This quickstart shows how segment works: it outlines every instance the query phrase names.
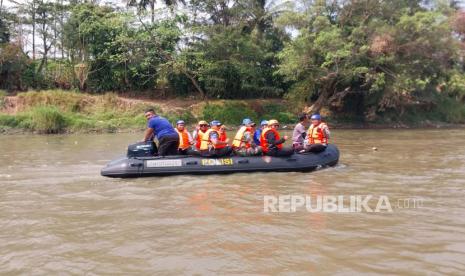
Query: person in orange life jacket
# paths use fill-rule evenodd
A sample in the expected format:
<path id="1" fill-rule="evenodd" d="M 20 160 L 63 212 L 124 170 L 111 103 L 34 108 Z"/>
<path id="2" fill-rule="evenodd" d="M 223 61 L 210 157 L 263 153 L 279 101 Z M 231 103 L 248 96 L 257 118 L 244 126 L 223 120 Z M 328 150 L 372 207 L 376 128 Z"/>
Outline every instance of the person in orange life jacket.
<path id="1" fill-rule="evenodd" d="M 178 151 L 179 140 L 179 136 L 172 126 L 168 120 L 162 117 L 157 115 L 153 109 L 149 109 L 145 111 L 145 115 L 147 122 L 147 128 L 144 135 L 143 142 L 153 141 L 154 137 L 156 137 L 159 143 L 158 150 L 158 155 L 162 156 L 171 155 L 177 155 Z"/>
<path id="2" fill-rule="evenodd" d="M 268 127 L 263 130 L 261 137 L 261 147 L 265 155 L 281 157 L 282 156 L 291 156 L 295 151 L 291 148 L 284 148 L 283 143 L 288 139 L 287 135 L 281 138 L 277 130 L 279 127 L 279 122 L 276 120 L 268 120 Z"/>
<path id="3" fill-rule="evenodd" d="M 313 114 L 311 117 L 311 124 L 307 132 L 306 143 L 304 149 L 300 152 L 312 152 L 316 153 L 324 151 L 326 149 L 328 142 L 329 137 L 330 139 L 330 133 L 329 129 L 327 125 L 321 121 L 321 116 L 318 114 Z"/>
<path id="4" fill-rule="evenodd" d="M 242 125 L 237 132 L 234 138 L 232 145 L 233 150 L 236 155 L 241 156 L 253 156 L 258 155 L 262 153 L 260 146 L 255 144 L 253 136 L 255 132 L 255 128 L 256 124 L 249 118 L 244 118 L 242 124 Z"/>
<path id="5" fill-rule="evenodd" d="M 200 147 L 202 139 L 203 134 L 208 130 L 210 126 L 209 125 L 206 121 L 202 120 L 200 121 L 199 121 L 197 126 L 192 135 L 193 139 L 195 142 L 195 148 L 196 150 L 200 150 Z"/>
<path id="6" fill-rule="evenodd" d="M 191 135 L 187 130 L 185 127 L 185 122 L 182 120 L 178 120 L 176 124 L 176 128 L 175 129 L 179 136 L 179 145 L 178 150 L 179 154 L 184 155 L 189 155 L 191 151 L 191 147 L 194 143 L 194 142 Z"/>
<path id="7" fill-rule="evenodd" d="M 304 149 L 304 142 L 306 138 L 307 134 L 306 131 L 309 126 L 309 119 L 307 113 L 303 113 L 299 115 L 299 122 L 295 127 L 293 131 L 292 138 L 294 151 L 299 151 L 303 149 Z"/>
<path id="8" fill-rule="evenodd" d="M 223 142 L 229 141 L 227 136 L 226 127 L 225 125 L 221 125 L 219 129 L 219 139 L 222 143 Z"/>
<path id="9" fill-rule="evenodd" d="M 231 147 L 228 146 L 229 138 L 222 142 L 220 139 L 220 135 L 219 131 L 222 124 L 219 121 L 215 120 L 210 123 L 211 127 L 205 134 L 203 134 L 201 143 L 200 148 L 200 152 L 201 156 L 208 157 L 218 157 L 230 155 L 232 151 Z"/>

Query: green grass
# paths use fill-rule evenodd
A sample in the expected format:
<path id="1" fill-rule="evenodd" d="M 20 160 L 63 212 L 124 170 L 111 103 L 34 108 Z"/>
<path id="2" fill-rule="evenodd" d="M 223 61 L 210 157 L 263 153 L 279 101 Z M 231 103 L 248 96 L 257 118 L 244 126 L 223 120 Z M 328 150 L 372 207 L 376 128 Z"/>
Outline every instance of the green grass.
<path id="1" fill-rule="evenodd" d="M 91 104 L 92 103 L 86 100 L 86 95 L 76 92 L 71 91 L 55 90 L 50 90 L 48 91 L 34 91 L 23 93 L 18 94 L 18 103 L 24 110 L 28 110 L 35 107 L 40 106 L 54 106 L 62 111 L 77 112 L 83 111 L 87 104 Z"/>
<path id="2" fill-rule="evenodd" d="M 75 92 L 56 90 L 48 91 L 33 91 L 19 94 L 17 101 L 19 112 L 15 115 L 0 114 L 0 129 L 17 128 L 47 134 L 67 132 L 86 131 L 113 132 L 119 129 L 139 129 L 144 127 L 146 122 L 142 112 L 148 107 L 145 104 L 123 100 L 113 93 L 109 93 L 99 96 L 92 96 Z M 156 106 L 149 106 L 159 112 L 160 108 Z M 175 112 L 170 114 L 174 116 Z"/>
<path id="3" fill-rule="evenodd" d="M 267 120 L 271 119 L 275 119 L 284 124 L 294 123 L 297 122 L 297 116 L 298 115 L 293 112 L 291 112 L 289 107 L 285 105 L 272 103 L 268 103 L 263 106 L 263 112 L 259 115 Z"/>
<path id="4" fill-rule="evenodd" d="M 63 132 L 67 126 L 67 122 L 66 118 L 58 108 L 54 106 L 39 106 L 33 108 L 30 112 L 30 128 L 40 133 L 50 134 Z"/>
<path id="5" fill-rule="evenodd" d="M 159 106 L 137 101 L 130 101 L 120 98 L 115 94 L 110 93 L 98 96 L 92 96 L 75 92 L 55 90 L 54 91 L 32 92 L 18 94 L 18 106 L 19 112 L 14 115 L 0 113 L 0 132 L 10 129 L 33 131 L 39 133 L 88 132 L 113 132 L 125 129 L 139 130 L 145 128 L 146 122 L 143 111 L 150 107 L 173 123 L 181 119 L 190 124 L 202 120 L 210 121 L 216 119 L 233 126 L 239 125 L 244 117 L 248 117 L 258 122 L 263 119 L 277 119 L 283 124 L 292 124 L 296 122 L 297 109 L 282 102 L 258 101 L 221 101 L 207 104 L 195 111 L 195 117 L 193 108 L 173 108 L 164 113 Z M 445 122 L 454 123 L 465 123 L 465 105 L 454 99 L 439 94 L 435 100 L 435 107 L 428 110 L 423 110 L 418 107 L 409 107 L 400 118 L 397 110 L 388 111 L 382 114 L 378 123 L 389 125 L 393 123 L 400 122 L 413 126 L 420 126 L 427 120 L 433 123 Z M 333 117 L 339 123 L 348 124 L 363 120 L 364 118 L 343 116 L 343 118 Z M 0 91 L 0 101 L 6 94 Z"/>
<path id="6" fill-rule="evenodd" d="M 202 113 L 203 118 L 209 121 L 216 119 L 228 124 L 237 125 L 241 124 L 242 120 L 247 117 L 257 122 L 263 119 L 269 120 L 271 119 L 275 119 L 284 124 L 295 123 L 297 120 L 297 114 L 291 110 L 288 106 L 282 104 L 272 103 L 266 103 L 261 105 L 256 103 L 254 105 L 239 101 L 230 101 L 223 104 L 209 104 L 205 106 Z"/>
<path id="7" fill-rule="evenodd" d="M 93 96 L 78 92 L 58 90 L 48 90 L 46 91 L 32 91 L 18 94 L 17 101 L 18 114 L 14 115 L 0 115 L 0 127 L 7 128 L 15 128 L 33 131 L 40 133 L 83 132 L 88 131 L 113 132 L 119 129 L 141 129 L 145 127 L 146 121 L 142 111 L 148 108 L 152 108 L 159 114 L 165 117 L 174 124 L 178 120 L 183 120 L 190 124 L 196 123 L 199 119 L 210 121 L 216 119 L 231 125 L 239 125 L 246 116 L 254 120 L 265 119 L 277 119 L 284 123 L 295 122 L 295 115 L 285 104 L 238 101 L 224 101 L 205 105 L 195 117 L 191 108 L 173 108 L 164 112 L 159 106 L 138 101 L 133 101 L 121 98 L 112 92 L 103 95 Z"/>
<path id="8" fill-rule="evenodd" d="M 17 117 L 17 116 L 5 114 L 0 114 L 0 126 L 11 127 L 9 128 L 14 128 L 19 126 L 20 122 Z"/>
<path id="9" fill-rule="evenodd" d="M 223 105 L 217 104 L 207 104 L 202 111 L 203 119 L 208 120 L 206 121 L 218 120 L 224 123 L 229 124 L 237 125 L 241 124 L 243 118 L 248 117 L 254 120 L 257 120 L 258 114 L 244 103 L 236 102 L 227 102 Z"/>

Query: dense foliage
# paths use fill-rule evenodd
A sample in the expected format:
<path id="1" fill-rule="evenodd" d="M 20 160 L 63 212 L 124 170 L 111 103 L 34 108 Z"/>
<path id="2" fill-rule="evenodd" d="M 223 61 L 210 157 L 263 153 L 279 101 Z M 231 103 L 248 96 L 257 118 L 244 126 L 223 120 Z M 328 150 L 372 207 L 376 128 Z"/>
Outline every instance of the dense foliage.
<path id="1" fill-rule="evenodd" d="M 287 98 L 299 108 L 306 106 L 313 111 L 328 112 L 347 118 L 375 121 L 384 116 L 398 118 L 416 113 L 430 113 L 442 120 L 465 121 L 465 12 L 453 1 L 351 0 L 323 1 L 207 0 L 173 1 L 138 0 L 125 1 L 118 7 L 91 1 L 64 1 L 28 0 L 26 5 L 4 5 L 0 10 L 0 89 L 12 91 L 32 89 L 73 89 L 95 93 L 110 91 L 129 91 L 155 97 L 173 96 L 228 99 L 249 98 Z M 446 115 L 450 111 L 456 115 Z M 212 105 L 211 112 L 216 112 Z"/>

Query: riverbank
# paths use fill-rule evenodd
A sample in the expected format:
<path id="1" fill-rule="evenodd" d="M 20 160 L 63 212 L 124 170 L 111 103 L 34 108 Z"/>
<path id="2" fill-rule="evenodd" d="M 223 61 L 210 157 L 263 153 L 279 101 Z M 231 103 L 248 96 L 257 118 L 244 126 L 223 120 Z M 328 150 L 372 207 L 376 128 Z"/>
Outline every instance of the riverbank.
<path id="1" fill-rule="evenodd" d="M 231 125 L 239 125 L 245 115 L 257 121 L 263 118 L 276 118 L 284 124 L 294 122 L 297 110 L 292 111 L 286 101 L 274 99 L 266 100 L 261 99 L 253 100 L 213 100 L 205 101 L 190 99 L 166 99 L 162 100 L 150 99 L 137 99 L 122 97 L 112 93 L 101 95 L 91 95 L 82 93 L 59 90 L 52 91 L 32 91 L 25 93 L 20 93 L 14 96 L 4 96 L 0 98 L 0 132 L 5 134 L 12 133 L 38 133 L 42 134 L 63 133 L 83 133 L 129 132 L 143 130 L 146 122 L 143 113 L 145 109 L 152 108 L 159 114 L 174 122 L 181 119 L 188 124 L 194 124 L 201 119 L 210 120 L 217 119 Z"/>
<path id="2" fill-rule="evenodd" d="M 83 93 L 59 90 L 33 91 L 12 96 L 0 95 L 0 134 L 9 134 L 36 133 L 42 134 L 65 133 L 94 133 L 137 132 L 143 130 L 146 122 L 142 112 L 148 108 L 154 108 L 156 112 L 166 117 L 172 122 L 181 119 L 192 125 L 201 119 L 210 120 L 217 119 L 232 127 L 238 126 L 243 118 L 247 116 L 258 122 L 262 119 L 274 118 L 280 121 L 284 128 L 291 128 L 296 122 L 296 115 L 303 110 L 297 109 L 285 100 L 274 99 L 236 100 L 209 100 L 208 102 L 195 99 L 137 99 L 124 97 L 111 93 L 100 95 L 91 95 Z M 377 129 L 386 128 L 451 128 L 464 127 L 464 124 L 430 120 L 424 116 L 418 116 L 405 116 L 404 120 L 393 120 L 387 116 L 384 121 L 368 122 L 363 122 L 358 118 L 349 118 L 330 116 L 325 116 L 333 128 L 373 128 Z"/>

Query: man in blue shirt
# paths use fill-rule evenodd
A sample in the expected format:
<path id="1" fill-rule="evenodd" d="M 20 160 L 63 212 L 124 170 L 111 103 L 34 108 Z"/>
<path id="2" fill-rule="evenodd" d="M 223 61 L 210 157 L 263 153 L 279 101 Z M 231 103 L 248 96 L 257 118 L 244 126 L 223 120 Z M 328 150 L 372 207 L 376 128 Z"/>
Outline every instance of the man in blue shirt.
<path id="1" fill-rule="evenodd" d="M 267 125 L 269 123 L 265 120 L 262 120 L 260 126 L 261 124 L 260 128 L 259 128 L 255 131 L 253 139 L 255 144 L 258 145 L 260 145 L 260 137 L 263 130 Z"/>
<path id="2" fill-rule="evenodd" d="M 144 141 L 148 141 L 153 140 L 154 136 L 156 137 L 159 142 L 158 151 L 158 155 L 162 156 L 171 155 L 178 155 L 179 136 L 178 134 L 168 120 L 162 117 L 157 115 L 153 109 L 149 109 L 145 111 L 145 116 L 147 120 L 147 129 L 144 136 Z"/>

